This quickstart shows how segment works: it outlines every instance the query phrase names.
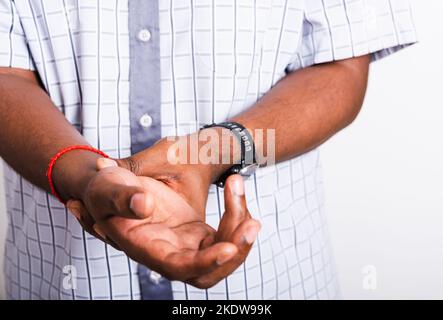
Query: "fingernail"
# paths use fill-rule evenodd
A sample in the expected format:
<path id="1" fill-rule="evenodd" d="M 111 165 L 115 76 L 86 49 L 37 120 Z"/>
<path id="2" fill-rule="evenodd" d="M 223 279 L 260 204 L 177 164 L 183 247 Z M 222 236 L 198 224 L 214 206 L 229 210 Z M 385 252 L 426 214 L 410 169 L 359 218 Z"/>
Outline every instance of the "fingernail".
<path id="1" fill-rule="evenodd" d="M 243 181 L 241 177 L 236 177 L 233 182 L 232 189 L 235 194 L 235 195 L 239 196 L 243 196 L 244 194 L 244 185 Z"/>
<path id="2" fill-rule="evenodd" d="M 224 264 L 232 258 L 232 254 L 229 252 L 223 251 L 225 252 L 220 253 L 217 258 L 216 263 L 220 266 Z"/>
<path id="3" fill-rule="evenodd" d="M 243 234 L 243 238 L 246 243 L 251 244 L 256 240 L 260 228 L 255 226 L 250 226 L 252 227 L 247 228 L 246 232 Z"/>
<path id="4" fill-rule="evenodd" d="M 138 214 L 139 213 L 143 213 L 145 209 L 146 204 L 145 201 L 145 195 L 142 193 L 136 193 L 131 197 L 130 204 L 130 208 L 137 216 Z"/>
<path id="5" fill-rule="evenodd" d="M 100 228 L 97 224 L 94 224 L 93 226 L 93 230 L 103 239 L 105 240 L 106 239 L 106 235 L 105 234 Z"/>
<path id="6" fill-rule="evenodd" d="M 98 159 L 97 160 L 97 167 L 99 170 L 104 168 L 111 167 L 117 167 L 118 165 L 116 161 L 112 159 L 106 158 L 100 158 Z"/>

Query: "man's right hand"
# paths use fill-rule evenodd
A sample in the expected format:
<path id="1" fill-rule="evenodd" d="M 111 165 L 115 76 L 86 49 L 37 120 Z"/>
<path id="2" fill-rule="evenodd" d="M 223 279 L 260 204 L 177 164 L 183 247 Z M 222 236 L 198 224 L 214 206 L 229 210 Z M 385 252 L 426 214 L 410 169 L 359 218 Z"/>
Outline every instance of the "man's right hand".
<path id="1" fill-rule="evenodd" d="M 114 244 L 134 260 L 145 265 L 172 280 L 180 280 L 200 288 L 211 287 L 234 271 L 246 258 L 260 228 L 260 223 L 252 219 L 246 207 L 243 183 L 241 176 L 233 176 L 228 179 L 225 191 L 225 211 L 218 232 L 202 221 L 201 214 L 196 212 L 183 197 L 164 183 L 147 177 L 137 177 L 128 170 L 118 167 L 109 160 L 100 159 L 97 164 L 100 170 L 87 186 L 81 201 L 68 201 L 68 207 L 79 219 L 86 230 Z"/>

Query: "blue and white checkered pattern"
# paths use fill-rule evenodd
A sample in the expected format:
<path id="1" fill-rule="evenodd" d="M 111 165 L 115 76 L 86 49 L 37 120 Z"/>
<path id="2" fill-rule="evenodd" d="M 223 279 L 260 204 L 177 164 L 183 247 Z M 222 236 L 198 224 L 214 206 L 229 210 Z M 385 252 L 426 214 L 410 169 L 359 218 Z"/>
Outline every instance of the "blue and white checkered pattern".
<path id="1" fill-rule="evenodd" d="M 20 68 L 36 71 L 55 105 L 92 145 L 115 157 L 129 156 L 131 152 L 131 130 L 138 126 L 150 136 L 149 113 L 142 114 L 140 123 L 131 118 L 130 84 L 131 64 L 130 44 L 134 39 L 146 43 L 159 36 L 160 86 L 161 136 L 194 130 L 204 124 L 222 121 L 251 106 L 287 73 L 316 64 L 372 53 L 375 60 L 417 41 L 409 4 L 406 0 L 182 0 L 158 1 L 158 29 L 141 28 L 138 32 L 129 32 L 129 21 L 139 13 L 128 5 L 131 0 L 0 0 L 0 66 Z M 246 182 L 246 194 L 251 214 L 262 221 L 263 228 L 245 263 L 226 279 L 210 289 L 202 290 L 173 281 L 174 299 L 298 299 L 337 298 L 338 290 L 328 237 L 322 190 L 322 182 L 318 149 L 294 159 L 261 169 Z M 28 182 L 6 165 L 5 184 L 9 220 L 5 264 L 7 296 L 14 299 L 140 299 L 140 292 L 136 265 L 121 252 L 117 251 L 84 232 L 73 216 L 51 196 Z M 207 207 L 207 220 L 216 227 L 223 211 L 223 190 L 211 186 Z M 68 286 L 65 279 L 71 265 L 76 272 L 76 287 Z"/>

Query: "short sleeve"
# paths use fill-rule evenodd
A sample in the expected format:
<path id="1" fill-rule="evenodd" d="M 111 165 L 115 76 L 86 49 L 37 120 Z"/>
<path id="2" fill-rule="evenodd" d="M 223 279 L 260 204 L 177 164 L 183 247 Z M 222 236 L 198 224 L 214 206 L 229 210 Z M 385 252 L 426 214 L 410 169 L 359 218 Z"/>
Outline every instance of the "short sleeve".
<path id="1" fill-rule="evenodd" d="M 10 0 L 0 0 L 0 67 L 9 67 L 20 68 L 30 70 L 35 70 L 34 64 L 31 56 L 23 28 L 14 2 Z"/>
<path id="2" fill-rule="evenodd" d="M 339 60 L 370 54 L 375 61 L 416 42 L 417 38 L 410 4 L 408 0 L 305 0 L 305 7 L 303 25 L 303 33 L 293 65 L 288 68 L 297 69 L 315 64 Z"/>

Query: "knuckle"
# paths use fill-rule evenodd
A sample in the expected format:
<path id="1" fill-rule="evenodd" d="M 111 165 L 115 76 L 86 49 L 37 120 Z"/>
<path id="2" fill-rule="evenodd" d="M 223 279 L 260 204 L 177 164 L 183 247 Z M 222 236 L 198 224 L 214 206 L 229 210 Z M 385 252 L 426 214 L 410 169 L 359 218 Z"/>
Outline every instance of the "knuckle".
<path id="1" fill-rule="evenodd" d="M 134 157 L 128 157 L 126 158 L 120 159 L 116 159 L 116 161 L 119 167 L 126 169 L 137 175 L 138 175 L 139 171 L 139 165 L 137 161 L 132 158 Z"/>
<path id="2" fill-rule="evenodd" d="M 138 162 L 133 159 L 132 157 L 127 157 L 126 160 L 128 164 L 129 168 L 128 169 L 136 175 L 138 175 L 140 170 Z"/>

